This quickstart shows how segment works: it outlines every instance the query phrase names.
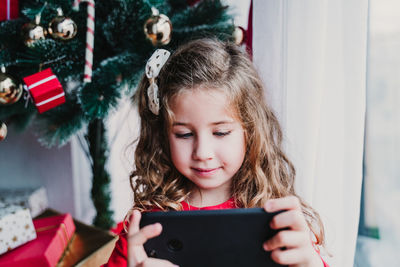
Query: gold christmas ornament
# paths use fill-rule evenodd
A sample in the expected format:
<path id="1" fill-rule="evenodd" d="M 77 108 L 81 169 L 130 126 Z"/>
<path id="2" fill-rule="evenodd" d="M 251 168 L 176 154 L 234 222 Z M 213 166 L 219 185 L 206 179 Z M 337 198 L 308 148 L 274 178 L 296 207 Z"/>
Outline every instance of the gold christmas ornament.
<path id="1" fill-rule="evenodd" d="M 54 39 L 67 40 L 69 40 L 76 36 L 77 30 L 77 26 L 73 20 L 69 18 L 64 16 L 61 8 L 57 9 L 58 14 L 49 24 L 48 32 Z"/>
<path id="2" fill-rule="evenodd" d="M 40 24 L 40 15 L 36 15 L 35 20 L 25 24 L 22 27 L 22 37 L 25 45 L 29 47 L 31 47 L 36 41 L 41 40 L 45 39 L 47 33 L 45 29 Z"/>
<path id="3" fill-rule="evenodd" d="M 245 42 L 246 38 L 246 31 L 240 26 L 235 26 L 235 29 L 233 33 L 233 36 L 235 44 L 240 45 L 241 45 Z"/>
<path id="4" fill-rule="evenodd" d="M 7 128 L 6 124 L 0 121 L 0 141 L 4 140 L 6 138 L 7 134 Z"/>
<path id="5" fill-rule="evenodd" d="M 152 16 L 145 22 L 144 27 L 144 31 L 147 38 L 152 42 L 153 46 L 165 45 L 169 43 L 171 39 L 172 31 L 172 25 L 168 17 L 162 14 L 159 14 L 159 12 L 156 8 L 152 7 Z"/>
<path id="6" fill-rule="evenodd" d="M 0 105 L 3 105 L 12 104 L 18 101 L 20 98 L 23 92 L 22 84 L 18 84 L 14 78 L 5 73 L 5 67 L 3 66 L 1 67 L 0 80 Z"/>

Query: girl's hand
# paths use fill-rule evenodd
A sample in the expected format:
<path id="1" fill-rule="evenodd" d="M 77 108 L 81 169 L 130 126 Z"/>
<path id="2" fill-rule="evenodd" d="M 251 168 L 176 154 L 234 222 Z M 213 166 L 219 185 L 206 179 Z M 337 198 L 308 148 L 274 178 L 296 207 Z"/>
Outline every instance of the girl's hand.
<path id="1" fill-rule="evenodd" d="M 324 265 L 320 257 L 314 248 L 310 236 L 310 230 L 303 215 L 299 198 L 292 196 L 282 198 L 269 200 L 265 203 L 264 208 L 267 212 L 286 211 L 274 216 L 270 224 L 272 229 L 286 229 L 280 231 L 273 237 L 265 242 L 263 245 L 264 250 L 271 251 L 271 258 L 276 262 L 283 265 L 288 265 L 291 267 L 322 267 Z"/>
<path id="2" fill-rule="evenodd" d="M 128 267 L 143 267 L 172 266 L 170 267 L 177 266 L 166 260 L 157 259 L 148 257 L 144 249 L 143 244 L 149 239 L 160 235 L 162 228 L 161 224 L 157 223 L 145 226 L 141 230 L 139 227 L 141 217 L 141 213 L 134 209 L 129 227 L 128 236 Z"/>

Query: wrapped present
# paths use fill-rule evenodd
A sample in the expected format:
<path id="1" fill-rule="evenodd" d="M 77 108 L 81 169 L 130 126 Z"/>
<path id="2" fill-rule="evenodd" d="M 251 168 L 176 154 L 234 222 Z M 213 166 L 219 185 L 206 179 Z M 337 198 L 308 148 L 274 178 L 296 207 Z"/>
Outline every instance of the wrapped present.
<path id="1" fill-rule="evenodd" d="M 19 13 L 19 9 L 18 0 L 0 0 L 0 21 L 3 21 L 17 18 Z"/>
<path id="2" fill-rule="evenodd" d="M 72 218 L 70 214 L 66 214 L 44 218 L 36 219 L 33 221 L 37 234 L 37 238 L 34 240 L 1 256 L 0 257 L 0 267 L 12 266 L 15 267 L 23 267 L 27 266 L 34 267 L 46 267 L 55 266 L 60 259 L 64 252 L 75 231 L 75 226 Z"/>
<path id="3" fill-rule="evenodd" d="M 65 103 L 65 94 L 63 89 L 58 79 L 54 74 L 50 68 L 26 77 L 23 79 L 26 85 L 26 87 L 32 97 L 35 104 L 39 112 L 42 113 L 59 105 Z"/>
<path id="4" fill-rule="evenodd" d="M 17 205 L 11 205 L 0 203 L 0 254 L 4 253 L 30 241 L 36 238 L 36 234 L 30 213 L 28 209 Z"/>
<path id="5" fill-rule="evenodd" d="M 7 204 L 12 204 L 19 205 L 25 207 L 29 209 L 32 217 L 35 217 L 44 211 L 48 206 L 48 201 L 46 189 L 43 187 L 39 187 L 37 188 L 26 188 L 10 189 L 6 189 L 0 188 L 0 202 L 3 202 Z"/>
<path id="6" fill-rule="evenodd" d="M 76 230 L 73 238 L 67 249 L 60 260 L 57 264 L 57 267 L 64 267 L 75 266 L 84 267 L 101 266 L 107 262 L 115 246 L 115 242 L 118 240 L 118 236 L 114 235 L 109 232 L 83 223 L 76 220 L 74 220 Z M 53 216 L 59 212 L 49 209 L 38 217 L 44 217 Z"/>

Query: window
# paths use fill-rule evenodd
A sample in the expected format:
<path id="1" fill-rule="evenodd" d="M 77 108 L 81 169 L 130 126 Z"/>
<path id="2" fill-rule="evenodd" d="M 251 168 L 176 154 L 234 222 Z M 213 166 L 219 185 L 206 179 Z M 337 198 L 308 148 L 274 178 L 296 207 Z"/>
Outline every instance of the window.
<path id="1" fill-rule="evenodd" d="M 369 29 L 367 67 L 367 104 L 364 157 L 364 176 L 358 241 L 354 265 L 358 267 L 398 266 L 398 252 L 400 248 L 400 215 L 398 211 L 400 203 L 400 74 L 400 2 L 396 0 L 369 0 Z"/>

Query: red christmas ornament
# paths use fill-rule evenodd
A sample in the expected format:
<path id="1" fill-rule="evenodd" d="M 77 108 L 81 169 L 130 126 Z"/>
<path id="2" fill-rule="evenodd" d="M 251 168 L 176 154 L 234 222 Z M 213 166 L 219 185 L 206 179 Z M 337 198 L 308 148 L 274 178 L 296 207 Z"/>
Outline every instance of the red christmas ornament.
<path id="1" fill-rule="evenodd" d="M 48 110 L 65 103 L 65 94 L 63 89 L 58 79 L 54 74 L 50 68 L 49 68 L 42 71 L 24 78 L 23 79 L 26 85 L 26 89 L 30 91 L 29 92 L 32 97 L 35 104 L 39 112 L 42 113 Z"/>
<path id="2" fill-rule="evenodd" d="M 3 21 L 18 18 L 19 11 L 19 7 L 18 0 L 0 0 L 0 21 Z"/>
<path id="3" fill-rule="evenodd" d="M 193 6 L 202 0 L 187 0 L 187 4 L 190 6 Z"/>

